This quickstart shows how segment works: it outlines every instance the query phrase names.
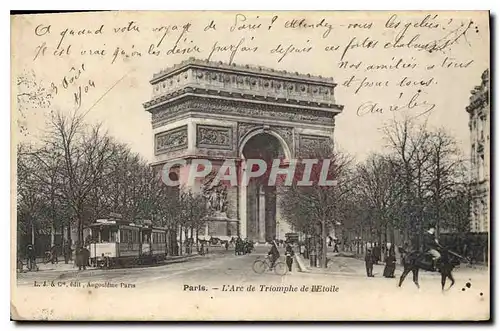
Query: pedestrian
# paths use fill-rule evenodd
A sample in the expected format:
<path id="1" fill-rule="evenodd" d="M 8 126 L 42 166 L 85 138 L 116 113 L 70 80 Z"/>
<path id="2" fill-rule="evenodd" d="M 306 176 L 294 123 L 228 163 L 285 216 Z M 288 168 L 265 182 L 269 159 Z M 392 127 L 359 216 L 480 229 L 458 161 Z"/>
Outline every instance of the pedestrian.
<path id="1" fill-rule="evenodd" d="M 65 241 L 64 243 L 64 247 L 63 249 L 65 264 L 68 264 L 72 254 L 71 246 L 69 241 Z"/>
<path id="2" fill-rule="evenodd" d="M 30 271 L 36 268 L 36 256 L 34 248 L 32 244 L 28 244 L 27 247 L 26 258 L 27 256 L 27 267 Z"/>
<path id="3" fill-rule="evenodd" d="M 201 241 L 201 245 L 200 252 L 201 255 L 205 255 L 205 241 L 203 241 L 205 240 Z"/>
<path id="4" fill-rule="evenodd" d="M 336 240 L 334 243 L 334 253 L 339 253 L 338 244 L 338 243 Z"/>
<path id="5" fill-rule="evenodd" d="M 372 252 L 373 256 L 374 264 L 378 264 L 378 263 L 380 260 L 380 256 L 381 250 L 379 244 L 376 242 L 373 247 Z"/>
<path id="6" fill-rule="evenodd" d="M 368 248 L 365 255 L 365 263 L 367 275 L 367 277 L 374 277 L 373 274 L 373 269 L 374 257 L 372 253 L 372 249 Z"/>
<path id="7" fill-rule="evenodd" d="M 276 262 L 279 259 L 280 255 L 277 246 L 276 242 L 273 239 L 270 251 L 268 252 L 268 256 L 270 260 L 271 265 L 270 266 L 270 270 L 272 270 L 273 269 Z"/>
<path id="8" fill-rule="evenodd" d="M 55 244 L 51 247 L 50 251 L 51 259 L 50 257 L 50 261 L 53 265 L 54 263 L 58 264 L 58 252 L 57 247 Z"/>
<path id="9" fill-rule="evenodd" d="M 385 278 L 395 278 L 395 273 L 396 259 L 395 250 L 393 245 L 392 244 L 386 257 L 386 263 L 383 274 Z"/>
<path id="10" fill-rule="evenodd" d="M 295 254 L 292 247 L 290 243 L 287 243 L 286 246 L 285 250 L 286 262 L 288 269 L 291 274 L 292 271 L 293 259 Z"/>

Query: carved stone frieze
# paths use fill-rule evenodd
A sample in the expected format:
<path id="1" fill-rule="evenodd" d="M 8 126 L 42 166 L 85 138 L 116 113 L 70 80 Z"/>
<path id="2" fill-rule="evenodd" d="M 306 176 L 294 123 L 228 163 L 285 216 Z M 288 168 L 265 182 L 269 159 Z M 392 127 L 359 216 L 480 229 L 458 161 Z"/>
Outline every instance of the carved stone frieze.
<path id="1" fill-rule="evenodd" d="M 302 133 L 299 137 L 299 152 L 300 156 L 312 156 L 313 153 L 319 149 L 327 148 L 331 148 L 333 144 L 331 137 L 311 135 L 303 135 Z"/>
<path id="2" fill-rule="evenodd" d="M 213 148 L 226 149 L 230 150 L 233 149 L 233 129 L 230 127 L 217 126 L 207 125 L 198 125 L 196 126 L 197 130 L 197 146 L 204 148 Z"/>
<path id="3" fill-rule="evenodd" d="M 187 126 L 185 125 L 180 127 L 167 131 L 159 133 L 155 135 L 155 153 L 158 154 L 174 151 L 187 148 L 188 142 L 188 135 Z"/>
<path id="4" fill-rule="evenodd" d="M 293 140 L 293 128 L 289 127 L 275 126 L 271 126 L 271 129 L 278 133 L 285 141 L 290 151 L 293 152 L 294 141 Z"/>
<path id="5" fill-rule="evenodd" d="M 240 145 L 247 134 L 251 131 L 262 126 L 262 125 L 251 123 L 238 122 L 238 146 L 240 146 Z"/>
<path id="6" fill-rule="evenodd" d="M 257 104 L 249 102 L 234 100 L 219 100 L 207 99 L 200 97 L 193 96 L 174 104 L 166 106 L 162 109 L 156 110 L 152 112 L 152 122 L 154 128 L 163 125 L 173 118 L 191 111 L 204 112 L 204 113 L 233 115 L 239 117 L 258 118 L 266 120 L 286 120 L 296 122 L 327 125 L 332 126 L 334 122 L 334 114 L 329 112 L 307 109 L 293 108 L 285 106 L 266 104 Z"/>

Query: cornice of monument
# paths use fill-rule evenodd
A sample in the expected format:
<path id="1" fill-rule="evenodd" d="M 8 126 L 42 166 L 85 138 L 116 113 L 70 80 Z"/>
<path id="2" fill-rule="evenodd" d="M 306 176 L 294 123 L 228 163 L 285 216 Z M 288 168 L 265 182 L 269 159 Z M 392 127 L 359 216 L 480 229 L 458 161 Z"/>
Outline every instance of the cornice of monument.
<path id="1" fill-rule="evenodd" d="M 328 77 L 316 76 L 308 74 L 302 74 L 297 72 L 293 73 L 285 70 L 276 70 L 272 68 L 261 66 L 239 65 L 234 63 L 230 64 L 219 61 L 219 62 L 197 59 L 192 57 L 171 67 L 166 68 L 155 74 L 153 74 L 153 78 L 150 80 L 150 84 L 154 84 L 185 70 L 191 67 L 200 67 L 206 69 L 210 69 L 214 71 L 229 71 L 236 74 L 238 73 L 245 74 L 268 75 L 278 79 L 287 79 L 304 82 L 330 85 L 334 87 L 337 85 L 332 77 Z"/>
<path id="2" fill-rule="evenodd" d="M 265 103 L 271 105 L 286 107 L 298 110 L 303 109 L 315 110 L 320 111 L 337 114 L 343 110 L 343 105 L 338 105 L 334 103 L 319 102 L 273 97 L 263 96 L 255 94 L 254 95 L 243 93 L 235 93 L 211 89 L 201 89 L 188 87 L 182 90 L 178 90 L 167 94 L 162 95 L 150 101 L 143 103 L 143 106 L 147 111 L 152 112 L 157 109 L 163 108 L 172 102 L 178 100 L 183 97 L 195 96 L 209 98 L 211 99 L 216 98 L 225 100 L 260 103 Z"/>
<path id="3" fill-rule="evenodd" d="M 213 99 L 230 99 L 236 102 L 243 101 L 287 107 L 300 110 L 300 108 L 317 110 L 334 114 L 338 114 L 343 110 L 343 106 L 336 104 L 334 96 L 335 83 L 330 79 L 298 74 L 293 75 L 260 67 L 246 67 L 189 59 L 157 75 L 151 82 L 153 89 L 153 94 L 151 99 L 143 104 L 146 111 L 153 112 L 160 110 L 174 100 L 178 100 L 186 96 L 193 95 Z"/>
<path id="4" fill-rule="evenodd" d="M 489 104 L 489 70 L 485 70 L 481 76 L 482 81 L 481 85 L 477 86 L 471 91 L 471 95 L 469 99 L 470 103 L 466 108 L 467 112 L 471 113 L 478 109 L 481 109 L 485 104 Z"/>

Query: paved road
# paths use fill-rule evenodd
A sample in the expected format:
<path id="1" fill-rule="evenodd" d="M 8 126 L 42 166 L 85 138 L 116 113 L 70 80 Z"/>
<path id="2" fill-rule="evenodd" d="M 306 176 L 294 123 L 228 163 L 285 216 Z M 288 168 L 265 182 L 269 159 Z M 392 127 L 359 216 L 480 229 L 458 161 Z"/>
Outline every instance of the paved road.
<path id="1" fill-rule="evenodd" d="M 464 314 L 485 317 L 488 313 L 489 285 L 487 272 L 462 268 L 455 273 L 456 284 L 449 292 L 441 293 L 439 274 L 421 273 L 421 290 L 417 289 L 408 278 L 401 289 L 397 287 L 397 279 L 381 278 L 382 266 L 375 267 L 376 278 L 366 278 L 363 273 L 364 267 L 363 262 L 355 259 L 345 259 L 341 262 L 353 273 L 317 274 L 296 272 L 282 276 L 270 272 L 260 275 L 252 271 L 252 263 L 257 257 L 265 254 L 265 248 L 259 246 L 254 254 L 236 257 L 233 252 L 222 252 L 184 262 L 155 267 L 107 270 L 89 270 L 80 272 L 64 273 L 53 271 L 20 274 L 18 280 L 19 288 L 30 291 L 35 281 L 54 281 L 70 288 L 72 283 L 82 287 L 78 290 L 98 295 L 100 304 L 108 303 L 124 314 L 133 314 L 136 310 L 125 304 L 136 297 L 144 308 L 156 314 L 165 313 L 162 307 L 176 307 L 176 318 L 191 317 L 195 308 L 201 312 L 211 312 L 203 318 L 245 317 L 274 318 L 278 309 L 283 316 L 315 316 L 319 319 L 365 319 L 387 317 L 399 319 L 418 318 L 424 316 L 431 319 L 454 318 L 464 318 Z M 114 291 L 107 288 L 96 289 L 96 285 L 106 287 L 106 282 L 118 287 L 133 286 L 132 292 Z M 116 306 L 116 295 L 124 295 L 123 306 Z M 309 311 L 313 301 L 317 311 Z M 70 295 L 68 291 L 63 291 L 65 295 Z"/>

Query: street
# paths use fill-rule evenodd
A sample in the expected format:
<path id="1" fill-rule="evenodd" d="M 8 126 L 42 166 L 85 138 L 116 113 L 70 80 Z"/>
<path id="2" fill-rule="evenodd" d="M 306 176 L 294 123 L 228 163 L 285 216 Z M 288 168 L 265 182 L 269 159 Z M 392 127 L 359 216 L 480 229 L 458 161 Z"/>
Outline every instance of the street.
<path id="1" fill-rule="evenodd" d="M 257 257 L 265 255 L 267 247 L 259 246 L 251 255 L 235 256 L 232 250 L 226 252 L 222 250 L 182 262 L 159 266 L 123 269 L 74 271 L 46 271 L 23 273 L 18 275 L 18 291 L 22 293 L 49 290 L 51 300 L 58 295 L 68 296 L 78 290 L 87 298 L 100 298 L 92 301 L 95 308 L 110 305 L 118 309 L 123 316 L 136 317 L 138 310 L 130 306 L 131 298 L 135 297 L 142 308 L 148 307 L 152 319 L 172 318 L 162 308 L 175 309 L 175 318 L 193 318 L 192 309 L 199 309 L 200 313 L 210 311 L 209 315 L 202 315 L 207 319 L 221 319 L 240 316 L 273 319 L 277 316 L 294 316 L 299 319 L 302 314 L 308 318 L 335 319 L 367 320 L 380 318 L 405 320 L 425 316 L 431 319 L 450 319 L 470 317 L 475 318 L 486 318 L 489 313 L 489 288 L 487 271 L 463 267 L 455 271 L 456 285 L 449 291 L 442 293 L 439 274 L 421 272 L 420 279 L 421 290 L 416 289 L 409 275 L 401 288 L 396 287 L 402 270 L 397 270 L 395 279 L 382 278 L 383 265 L 374 267 L 375 278 L 367 278 L 364 273 L 364 263 L 358 259 L 334 257 L 334 261 L 343 265 L 344 272 L 327 272 L 315 269 L 308 273 L 300 272 L 296 269 L 291 274 L 280 276 L 268 271 L 260 275 L 252 271 L 252 263 Z M 314 299 L 317 312 L 308 311 L 308 303 Z M 103 317 L 103 311 L 92 311 L 92 316 L 98 319 Z M 122 302 L 115 300 L 123 296 Z"/>

